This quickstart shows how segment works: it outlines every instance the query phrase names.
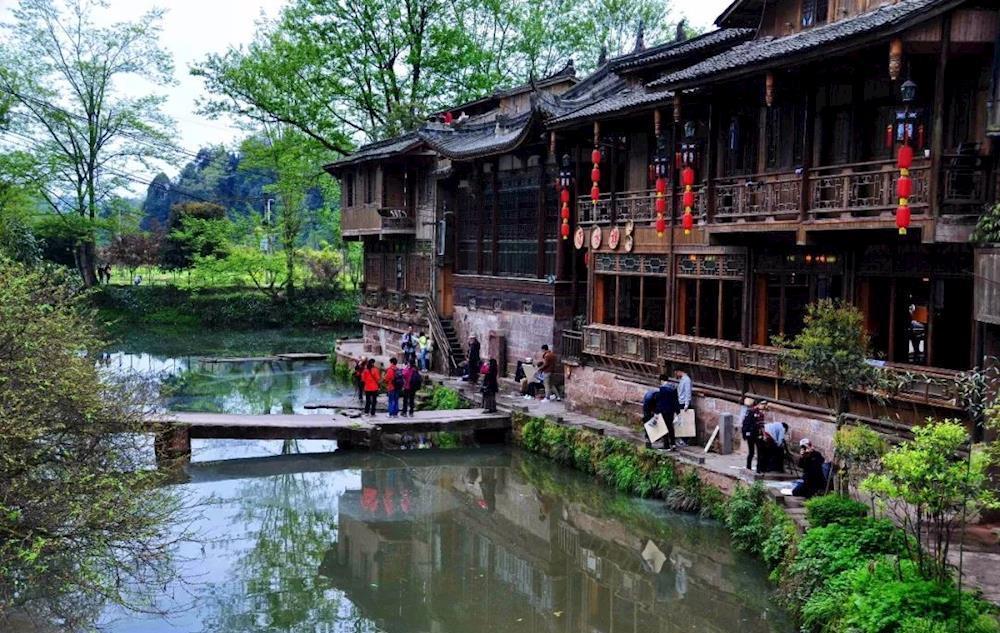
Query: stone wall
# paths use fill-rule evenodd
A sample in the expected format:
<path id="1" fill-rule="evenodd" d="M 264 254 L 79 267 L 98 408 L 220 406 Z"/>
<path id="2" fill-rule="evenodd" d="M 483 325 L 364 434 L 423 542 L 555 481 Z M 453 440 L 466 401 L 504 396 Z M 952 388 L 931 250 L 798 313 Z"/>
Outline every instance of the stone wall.
<path id="1" fill-rule="evenodd" d="M 359 310 L 359 318 L 362 324 L 364 352 L 368 354 L 401 355 L 401 336 L 412 326 L 415 332 L 423 331 L 429 333 L 429 326 L 425 318 L 415 313 L 395 313 L 383 310 L 369 308 L 362 306 Z"/>
<path id="2" fill-rule="evenodd" d="M 561 328 L 556 329 L 554 316 L 520 312 L 484 310 L 480 309 L 473 310 L 465 306 L 456 305 L 454 309 L 453 322 L 464 349 L 469 335 L 476 334 L 482 347 L 483 358 L 497 357 L 500 338 L 506 337 L 507 376 L 512 376 L 516 367 L 517 360 L 526 358 L 539 359 L 541 355 L 541 345 L 546 344 L 556 350 L 554 338 L 558 335 L 561 343 Z"/>
<path id="3" fill-rule="evenodd" d="M 633 380 L 609 370 L 586 366 L 567 366 L 565 372 L 565 392 L 567 405 L 570 410 L 621 423 L 637 426 L 640 422 L 642 401 L 646 392 L 655 387 L 654 382 Z M 808 437 L 827 458 L 832 458 L 835 426 L 828 418 L 788 407 L 771 404 L 765 421 L 786 422 L 789 426 L 789 444 L 794 449 L 801 438 Z M 703 444 L 720 421 L 723 414 L 731 413 L 734 418 L 737 450 L 744 454 L 746 449 L 739 440 L 741 400 L 722 397 L 700 390 L 696 382 L 694 400 L 699 442 Z"/>

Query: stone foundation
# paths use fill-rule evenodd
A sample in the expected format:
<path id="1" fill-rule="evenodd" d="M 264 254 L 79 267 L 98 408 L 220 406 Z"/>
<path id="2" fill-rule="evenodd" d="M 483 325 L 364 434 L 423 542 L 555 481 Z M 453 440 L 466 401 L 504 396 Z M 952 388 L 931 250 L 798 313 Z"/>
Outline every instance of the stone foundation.
<path id="1" fill-rule="evenodd" d="M 633 380 L 609 370 L 587 366 L 566 366 L 565 371 L 565 392 L 567 409 L 637 428 L 640 422 L 643 396 L 656 384 L 637 379 Z M 835 425 L 829 418 L 787 407 L 771 404 L 766 417 L 767 422 L 775 421 L 788 423 L 789 429 L 788 444 L 794 449 L 801 438 L 807 437 L 828 458 L 832 457 Z M 733 414 L 735 435 L 734 447 L 744 454 L 746 450 L 739 435 L 742 400 L 727 398 L 701 390 L 695 383 L 693 406 L 695 410 L 699 444 L 704 444 L 725 413 Z"/>
<path id="2" fill-rule="evenodd" d="M 365 354 L 378 355 L 401 355 L 401 338 L 411 325 L 415 333 L 424 332 L 430 334 L 429 324 L 425 318 L 416 313 L 396 313 L 362 307 L 359 311 L 359 317 L 362 324 L 362 330 Z"/>

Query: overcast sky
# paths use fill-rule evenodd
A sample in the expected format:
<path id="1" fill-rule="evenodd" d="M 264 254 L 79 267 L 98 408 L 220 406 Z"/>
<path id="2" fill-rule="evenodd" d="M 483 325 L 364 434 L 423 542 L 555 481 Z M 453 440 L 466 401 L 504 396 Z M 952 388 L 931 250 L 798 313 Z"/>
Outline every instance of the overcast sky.
<path id="1" fill-rule="evenodd" d="M 203 92 L 203 82 L 187 73 L 189 66 L 212 52 L 222 52 L 228 47 L 248 43 L 254 35 L 256 24 L 262 16 L 275 17 L 286 0 L 108 0 L 109 7 L 104 11 L 110 21 L 133 19 L 155 6 L 168 7 L 163 26 L 162 44 L 173 54 L 178 84 L 169 89 L 165 111 L 177 122 L 177 144 L 190 152 L 211 144 L 232 144 L 242 133 L 225 120 L 210 120 L 195 114 L 195 102 Z M 713 20 L 728 4 L 728 0 L 672 0 L 674 18 L 686 16 L 693 26 L 709 28 Z M 16 0 L 0 0 L 0 20 L 9 21 L 9 9 L 16 4 Z M 126 90 L 132 89 L 148 92 L 149 87 L 139 81 L 121 86 Z"/>

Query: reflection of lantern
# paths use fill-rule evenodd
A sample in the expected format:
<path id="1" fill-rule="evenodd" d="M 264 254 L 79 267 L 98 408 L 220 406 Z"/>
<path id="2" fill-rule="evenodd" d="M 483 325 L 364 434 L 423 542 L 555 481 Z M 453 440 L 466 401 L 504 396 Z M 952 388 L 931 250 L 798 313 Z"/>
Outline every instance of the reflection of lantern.
<path id="1" fill-rule="evenodd" d="M 569 239 L 570 231 L 570 209 L 569 205 L 571 196 L 570 192 L 571 178 L 570 159 L 569 155 L 564 155 L 562 159 L 562 165 L 559 176 L 558 182 L 560 190 L 560 201 L 561 205 L 560 214 L 560 235 L 563 240 Z"/>

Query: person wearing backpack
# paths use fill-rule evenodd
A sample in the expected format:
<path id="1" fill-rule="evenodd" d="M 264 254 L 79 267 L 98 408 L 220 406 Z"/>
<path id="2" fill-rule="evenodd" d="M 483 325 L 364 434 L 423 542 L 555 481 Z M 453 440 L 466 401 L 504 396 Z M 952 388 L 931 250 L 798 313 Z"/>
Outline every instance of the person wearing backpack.
<path id="1" fill-rule="evenodd" d="M 413 417 L 414 413 L 415 399 L 415 394 L 422 386 L 422 377 L 418 367 L 413 365 L 407 365 L 403 370 L 403 377 L 404 383 L 402 393 L 402 406 L 401 415 L 405 416 Z"/>
<path id="2" fill-rule="evenodd" d="M 398 362 L 396 358 L 392 357 L 389 362 L 389 367 L 386 371 L 385 378 L 385 382 L 388 399 L 388 417 L 392 418 L 397 417 L 399 410 L 399 398 L 402 392 L 404 382 L 401 368 L 398 367 Z"/>
<path id="3" fill-rule="evenodd" d="M 374 416 L 377 403 L 377 399 L 379 391 L 379 385 L 381 376 L 379 369 L 375 367 L 375 359 L 369 359 L 362 373 L 361 379 L 365 398 L 364 413 L 370 416 Z"/>
<path id="4" fill-rule="evenodd" d="M 750 471 L 756 449 L 761 439 L 761 427 L 763 423 L 763 413 L 759 403 L 748 397 L 745 401 L 746 409 L 741 424 L 741 435 L 748 448 L 746 463 L 746 469 Z"/>
<path id="5" fill-rule="evenodd" d="M 498 364 L 496 360 L 491 358 L 486 366 L 486 370 L 483 381 L 482 388 L 484 413 L 497 413 L 496 396 L 499 389 L 498 380 Z"/>

